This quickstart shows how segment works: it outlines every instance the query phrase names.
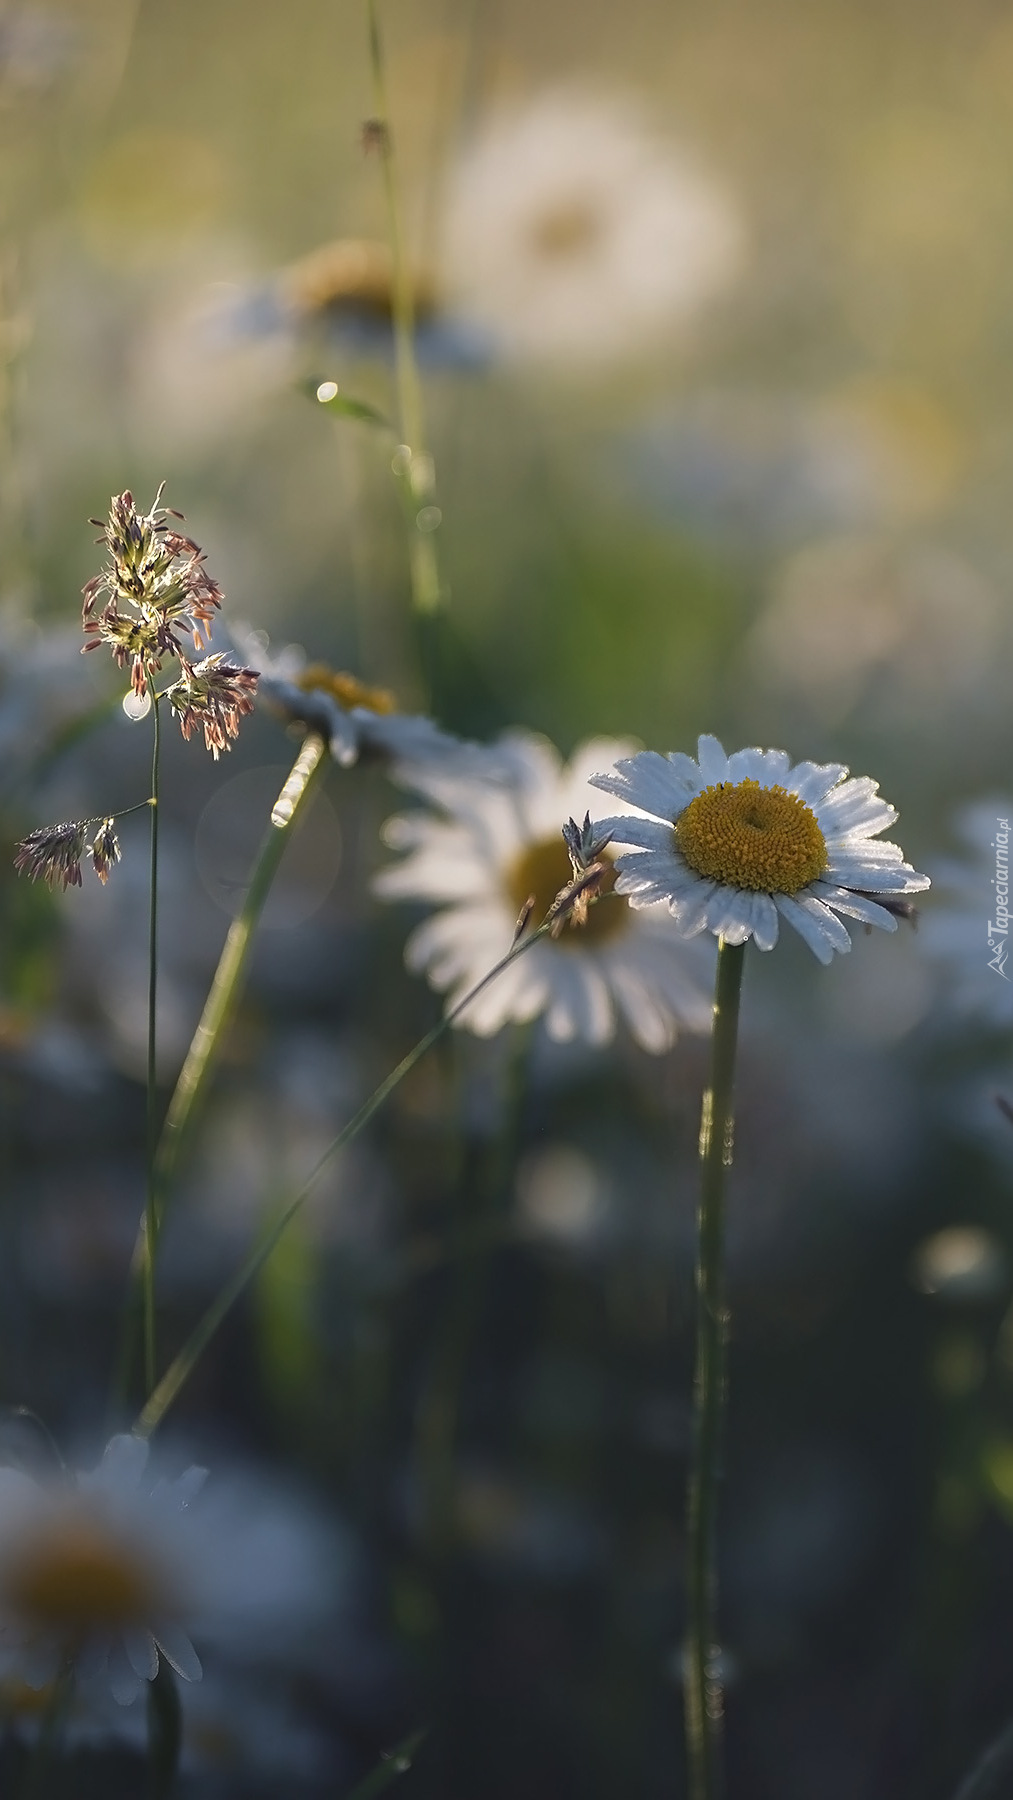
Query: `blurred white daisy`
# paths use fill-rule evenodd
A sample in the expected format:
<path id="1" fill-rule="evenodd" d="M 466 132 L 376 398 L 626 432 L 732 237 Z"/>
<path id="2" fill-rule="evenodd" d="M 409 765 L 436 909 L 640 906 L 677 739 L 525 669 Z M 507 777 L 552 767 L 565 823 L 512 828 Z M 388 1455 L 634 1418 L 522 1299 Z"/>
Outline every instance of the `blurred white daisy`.
<path id="1" fill-rule="evenodd" d="M 432 802 L 437 811 L 395 816 L 384 829 L 387 843 L 408 855 L 379 875 L 375 889 L 386 899 L 415 899 L 436 904 L 441 909 L 411 934 L 405 960 L 455 1005 L 509 949 L 521 908 L 534 895 L 533 919 L 540 923 L 556 895 L 573 877 L 561 826 L 570 816 L 580 820 L 596 797 L 587 783 L 591 771 L 631 746 L 599 739 L 581 745 L 566 765 L 550 743 L 532 734 L 511 733 L 489 750 L 462 751 L 455 763 L 429 769 L 400 767 L 396 777 Z M 636 912 L 619 899 L 606 898 L 591 907 L 583 928 L 565 927 L 557 939 L 541 939 L 470 1005 L 461 1022 L 479 1036 L 491 1036 L 509 1021 L 524 1022 L 543 1015 L 550 1038 L 604 1043 L 613 1036 L 618 1011 L 641 1046 L 659 1052 L 673 1042 L 679 1025 L 705 1031 L 710 1021 L 710 1001 L 697 976 L 706 977 L 706 964 L 696 960 L 663 907 Z M 615 885 L 611 861 L 601 890 L 606 894 Z"/>
<path id="2" fill-rule="evenodd" d="M 0 1468 L 0 1667 L 5 1675 L 39 1687 L 54 1680 L 69 1657 L 80 1677 L 106 1678 L 116 1700 L 127 1705 L 156 1673 L 161 1655 L 185 1680 L 200 1680 L 202 1667 L 183 1621 L 193 1605 L 190 1506 L 207 1473 L 194 1465 L 174 1482 L 153 1481 L 147 1473 L 148 1445 L 134 1436 L 122 1435 L 111 1439 L 96 1471 L 44 1484 L 16 1468 Z"/>
<path id="3" fill-rule="evenodd" d="M 148 1444 L 135 1435 L 113 1436 L 93 1473 L 62 1471 L 46 1480 L 12 1467 L 0 1468 L 0 1680 L 40 1687 L 52 1682 L 69 1660 L 85 1690 L 108 1689 L 120 1704 L 129 1705 L 156 1674 L 161 1657 L 185 1680 L 200 1681 L 203 1668 L 193 1640 L 243 1664 L 291 1654 L 334 1605 L 335 1546 L 317 1518 L 251 1476 L 216 1482 L 202 1495 L 206 1470 L 192 1465 L 173 1481 L 156 1476 L 149 1466 Z"/>
<path id="4" fill-rule="evenodd" d="M 933 878 L 944 897 L 926 922 L 923 946 L 939 967 L 945 983 L 944 998 L 955 1011 L 983 1019 L 999 1029 L 1013 1022 L 1013 956 L 1010 952 L 1009 887 L 1010 823 L 1013 818 L 1013 799 L 998 796 L 963 808 L 956 819 L 957 832 L 970 854 L 963 859 L 950 858 L 939 864 Z"/>
<path id="5" fill-rule="evenodd" d="M 851 948 L 851 939 L 838 914 L 892 931 L 897 929 L 897 913 L 910 911 L 902 897 L 929 887 L 929 878 L 912 870 L 898 845 L 873 840 L 898 817 L 895 809 L 878 796 L 878 784 L 868 778 L 851 778 L 845 765 L 793 764 L 785 751 L 749 748 L 727 756 L 717 739 L 704 735 L 698 741 L 698 762 L 682 753 L 643 752 L 617 762 L 615 774 L 593 774 L 590 784 L 653 816 L 649 819 L 614 818 L 598 822 L 618 843 L 634 847 L 618 856 L 618 888 L 638 907 L 666 901 L 687 936 L 708 931 L 735 945 L 753 937 L 760 950 L 770 950 L 777 941 L 780 915 L 796 930 L 823 964 Z"/>
<path id="6" fill-rule="evenodd" d="M 461 741 L 440 729 L 426 716 L 400 714 L 393 695 L 385 689 L 369 686 L 351 674 L 334 670 L 323 663 L 310 663 L 300 646 L 290 645 L 272 655 L 267 635 L 239 622 L 230 626 L 231 641 L 259 674 L 258 696 L 287 721 L 302 723 L 326 736 L 333 758 L 342 766 L 351 766 L 363 755 L 371 753 L 384 759 L 441 760 L 461 749 Z"/>
<path id="7" fill-rule="evenodd" d="M 490 332 L 508 355 L 573 363 L 602 361 L 642 350 L 648 337 L 684 323 L 738 274 L 745 252 L 740 211 L 722 186 L 679 149 L 656 140 L 626 104 L 573 90 L 552 90 L 522 109 L 494 119 L 462 155 L 449 177 L 442 232 L 442 270 L 451 303 Z"/>

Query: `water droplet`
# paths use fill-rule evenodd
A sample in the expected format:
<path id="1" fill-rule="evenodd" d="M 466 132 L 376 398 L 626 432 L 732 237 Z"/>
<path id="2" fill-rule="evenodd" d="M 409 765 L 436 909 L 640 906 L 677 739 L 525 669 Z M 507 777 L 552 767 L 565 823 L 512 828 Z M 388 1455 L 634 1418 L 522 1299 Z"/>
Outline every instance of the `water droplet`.
<path id="1" fill-rule="evenodd" d="M 420 509 L 416 516 L 416 525 L 418 530 L 423 533 L 430 533 L 435 531 L 442 522 L 442 513 L 440 508 L 434 505 L 429 505 Z"/>
<path id="2" fill-rule="evenodd" d="M 319 402 L 326 403 L 334 399 L 338 393 L 338 384 L 332 380 L 325 380 L 319 384 L 316 390 L 316 397 Z"/>
<path id="3" fill-rule="evenodd" d="M 124 697 L 122 703 L 123 712 L 130 721 L 137 722 L 145 718 L 151 710 L 151 698 L 149 692 L 140 697 L 131 689 Z"/>

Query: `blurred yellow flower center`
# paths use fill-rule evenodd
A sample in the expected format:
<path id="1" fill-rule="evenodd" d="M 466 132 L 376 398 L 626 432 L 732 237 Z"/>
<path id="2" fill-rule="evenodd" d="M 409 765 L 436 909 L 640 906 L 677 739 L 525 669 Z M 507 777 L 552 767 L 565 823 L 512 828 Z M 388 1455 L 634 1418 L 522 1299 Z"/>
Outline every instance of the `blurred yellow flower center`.
<path id="1" fill-rule="evenodd" d="M 530 235 L 534 248 L 546 258 L 562 260 L 589 250 L 600 236 L 601 222 L 598 210 L 586 200 L 575 198 L 544 210 L 531 224 Z"/>
<path id="2" fill-rule="evenodd" d="M 536 925 L 541 923 L 558 893 L 574 879 L 567 849 L 560 833 L 559 838 L 543 840 L 526 847 L 507 874 L 507 884 L 512 906 L 518 914 L 530 896 L 535 896 L 531 922 Z M 584 927 L 571 929 L 568 924 L 558 940 L 560 945 L 578 949 L 582 944 L 602 942 L 621 932 L 628 922 L 628 903 L 617 899 L 603 905 L 591 904 Z M 615 870 L 606 852 L 601 858 L 607 865 L 597 892 L 601 895 L 611 894 L 615 884 Z"/>
<path id="3" fill-rule="evenodd" d="M 8 1600 L 15 1610 L 35 1623 L 74 1636 L 94 1627 L 114 1628 L 143 1623 L 162 1602 L 150 1575 L 125 1548 L 91 1521 L 73 1520 L 62 1524 L 30 1543 L 6 1584 Z"/>
<path id="4" fill-rule="evenodd" d="M 295 685 L 307 692 L 322 691 L 327 693 L 346 709 L 358 706 L 378 714 L 392 714 L 396 709 L 395 697 L 387 690 L 368 686 L 349 673 L 331 670 L 326 664 L 315 663 L 307 666 L 295 679 Z"/>
<path id="5" fill-rule="evenodd" d="M 675 844 L 691 868 L 704 877 L 737 888 L 760 892 L 794 894 L 824 873 L 828 860 L 825 840 L 812 810 L 798 797 L 779 785 L 764 787 L 751 778 L 737 783 L 717 783 L 698 795 L 679 816 L 674 825 Z"/>

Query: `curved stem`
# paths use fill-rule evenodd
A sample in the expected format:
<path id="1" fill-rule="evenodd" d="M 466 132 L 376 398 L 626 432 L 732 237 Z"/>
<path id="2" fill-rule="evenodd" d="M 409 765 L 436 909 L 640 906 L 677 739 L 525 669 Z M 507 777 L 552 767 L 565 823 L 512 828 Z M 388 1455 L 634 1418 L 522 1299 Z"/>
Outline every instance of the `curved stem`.
<path id="1" fill-rule="evenodd" d="M 282 1234 L 308 1198 L 322 1172 L 338 1151 L 358 1136 L 393 1091 L 486 987 L 501 973 L 553 928 L 551 916 L 535 931 L 511 947 L 507 954 L 414 1046 L 335 1137 L 314 1166 L 302 1187 L 275 1212 L 230 1280 L 224 1286 L 146 1402 L 133 1428 L 140 1436 L 149 1436 L 158 1426 L 221 1324 L 273 1251 Z"/>
<path id="2" fill-rule="evenodd" d="M 244 902 L 229 931 L 200 1019 L 182 1067 L 151 1159 L 149 1201 L 136 1238 L 131 1266 L 131 1285 L 136 1294 L 138 1283 L 147 1297 L 150 1261 L 146 1246 L 157 1241 L 166 1201 L 182 1150 L 196 1121 L 217 1056 L 237 1006 L 252 943 L 293 828 L 326 765 L 326 743 L 317 734 L 307 735 L 271 812 L 268 828 L 260 847 Z M 136 1328 L 136 1314 L 129 1304 L 121 1356 L 118 1389 L 124 1394 L 128 1385 L 132 1338 Z M 149 1366 L 146 1335 L 145 1363 L 146 1391 L 150 1393 L 155 1383 L 154 1367 Z"/>
<path id="3" fill-rule="evenodd" d="M 157 967 L 160 721 L 158 696 L 154 689 L 153 674 L 149 667 L 147 677 L 152 700 L 153 738 L 150 809 L 149 941 L 148 1021 L 147 1028 L 147 1106 L 146 1111 L 147 1163 L 146 1196 L 143 1230 L 143 1297 L 145 1378 L 149 1389 L 154 1380 L 156 1358 L 154 1273 L 157 1244 L 157 1218 L 155 1160 L 157 1136 L 156 1045 L 157 997 Z"/>
<path id="4" fill-rule="evenodd" d="M 252 943 L 293 828 L 326 765 L 326 743 L 313 733 L 305 739 L 271 813 L 241 909 L 229 929 L 223 950 L 197 1027 L 167 1110 L 155 1157 L 156 1195 L 159 1213 L 186 1140 L 206 1090 L 208 1076 L 236 1008 Z"/>
<path id="5" fill-rule="evenodd" d="M 728 1328 L 724 1272 L 724 1174 L 732 1162 L 734 1123 L 733 1100 L 739 1006 L 745 945 L 728 945 L 723 939 L 719 946 L 713 1021 L 711 1079 L 703 1101 L 700 1137 L 701 1193 L 698 1222 L 696 1357 L 694 1381 L 692 1455 L 688 1499 L 688 1607 L 685 1686 L 685 1714 L 690 1800 L 717 1800 L 722 1788 L 721 1739 L 723 1699 L 716 1632 L 716 1540 L 721 1448 L 726 1394 L 726 1355 Z"/>

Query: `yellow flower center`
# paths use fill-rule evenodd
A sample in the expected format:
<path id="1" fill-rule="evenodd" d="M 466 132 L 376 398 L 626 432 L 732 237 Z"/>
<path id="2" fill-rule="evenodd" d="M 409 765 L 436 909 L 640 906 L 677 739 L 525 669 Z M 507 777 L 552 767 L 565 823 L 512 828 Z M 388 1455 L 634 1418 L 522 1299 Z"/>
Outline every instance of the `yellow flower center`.
<path id="1" fill-rule="evenodd" d="M 533 926 L 541 923 L 558 892 L 574 879 L 567 849 L 561 835 L 557 838 L 539 841 L 524 850 L 507 873 L 507 886 L 512 906 L 518 914 L 530 896 L 534 895 Z M 578 948 L 583 944 L 601 943 L 621 932 L 628 922 L 628 902 L 615 898 L 604 905 L 593 903 L 589 909 L 586 924 L 579 928 L 565 928 L 558 940 L 561 946 Z M 601 895 L 611 894 L 615 884 L 615 870 L 606 851 L 601 858 L 607 865 L 597 892 Z"/>
<path id="2" fill-rule="evenodd" d="M 307 692 L 322 691 L 327 693 L 346 709 L 358 706 L 378 714 L 387 715 L 396 711 L 396 700 L 388 690 L 371 687 L 349 673 L 331 670 L 326 664 L 315 663 L 307 666 L 295 679 L 295 685 Z"/>
<path id="3" fill-rule="evenodd" d="M 828 861 L 825 839 L 812 810 L 798 797 L 779 785 L 764 787 L 751 778 L 737 783 L 722 782 L 711 786 L 692 800 L 674 823 L 675 844 L 691 868 L 704 877 L 734 887 L 757 892 L 795 894 L 824 872 Z"/>
<path id="4" fill-rule="evenodd" d="M 529 231 L 530 240 L 536 252 L 549 260 L 562 261 L 584 254 L 593 247 L 601 234 L 602 220 L 593 205 L 581 197 L 575 196 L 543 211 L 532 221 Z"/>
<path id="5" fill-rule="evenodd" d="M 166 1602 L 151 1574 L 122 1544 L 114 1540 L 96 1522 L 74 1519 L 60 1522 L 28 1544 L 7 1583 L 8 1600 L 16 1611 L 36 1625 L 75 1637 L 87 1630 L 142 1624 Z"/>

